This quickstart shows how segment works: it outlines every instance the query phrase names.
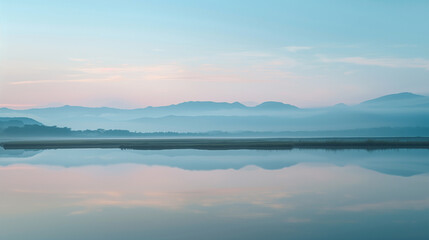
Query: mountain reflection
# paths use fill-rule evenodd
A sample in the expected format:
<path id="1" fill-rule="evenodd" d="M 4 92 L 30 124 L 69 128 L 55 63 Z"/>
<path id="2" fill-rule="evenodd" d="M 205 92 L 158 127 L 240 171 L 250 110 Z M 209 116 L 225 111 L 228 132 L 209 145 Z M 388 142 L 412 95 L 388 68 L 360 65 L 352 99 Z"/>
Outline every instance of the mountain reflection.
<path id="1" fill-rule="evenodd" d="M 219 239 L 218 232 L 231 231 L 225 239 L 274 239 L 284 235 L 294 239 L 343 239 L 351 231 L 356 233 L 346 239 L 364 239 L 372 229 L 376 229 L 377 236 L 383 239 L 426 239 L 429 210 L 429 176 L 427 172 L 427 151 L 415 150 L 403 150 L 372 152 L 360 151 L 199 151 L 192 150 L 163 151 L 75 150 L 49 150 L 24 158 L 2 155 L 0 170 L 0 239 L 29 239 L 25 232 L 32 232 L 31 239 L 123 239 L 123 231 L 127 231 L 127 239 L 177 239 L 178 234 L 180 239 Z M 76 232 L 72 229 L 86 229 L 90 225 L 92 230 Z"/>
<path id="2" fill-rule="evenodd" d="M 332 164 L 338 166 L 344 166 L 353 165 L 390 175 L 407 176 L 429 173 L 429 165 L 427 161 L 429 150 L 425 149 L 400 149 L 371 151 L 363 150 L 341 150 L 337 151 L 327 150 L 298 150 L 300 149 L 273 151 L 247 150 L 223 150 L 219 151 L 197 150 L 143 150 L 96 149 L 46 150 L 6 150 L 0 149 L 0 166 L 5 166 L 20 163 L 36 165 L 47 165 L 69 167 L 73 167 L 93 165 L 105 165 L 131 163 L 152 166 L 166 166 L 175 167 L 187 170 L 199 170 L 240 169 L 250 165 L 257 166 L 264 169 L 274 170 L 292 166 L 301 163 L 315 163 Z"/>

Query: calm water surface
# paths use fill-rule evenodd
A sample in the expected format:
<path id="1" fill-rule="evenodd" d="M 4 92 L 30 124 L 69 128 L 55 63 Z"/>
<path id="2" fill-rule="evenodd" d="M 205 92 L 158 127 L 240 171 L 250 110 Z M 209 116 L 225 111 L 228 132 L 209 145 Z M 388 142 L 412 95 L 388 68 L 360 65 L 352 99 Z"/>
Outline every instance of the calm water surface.
<path id="1" fill-rule="evenodd" d="M 429 239 L 429 150 L 392 150 L 376 151 L 354 150 L 335 151 L 313 150 L 261 151 L 240 150 L 226 151 L 172 150 L 162 151 L 102 150 L 74 149 L 40 151 L 0 150 L 0 239 L 14 240 L 19 239 L 53 240 L 64 239 L 360 239 Z"/>

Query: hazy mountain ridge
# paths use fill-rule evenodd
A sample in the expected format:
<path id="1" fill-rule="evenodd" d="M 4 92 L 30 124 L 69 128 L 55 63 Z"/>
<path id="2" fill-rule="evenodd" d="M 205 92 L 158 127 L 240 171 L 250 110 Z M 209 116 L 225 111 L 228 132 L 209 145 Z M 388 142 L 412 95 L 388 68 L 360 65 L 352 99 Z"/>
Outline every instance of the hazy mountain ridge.
<path id="1" fill-rule="evenodd" d="M 246 106 L 238 102 L 230 103 L 223 102 L 195 101 L 160 107 L 151 107 L 136 109 L 94 108 L 71 106 L 22 110 L 0 109 L 0 117 L 29 117 L 50 126 L 68 127 L 75 130 L 98 129 L 119 129 L 142 132 L 197 132 L 220 131 L 327 131 L 366 128 L 395 127 L 393 128 L 429 127 L 429 97 L 408 93 L 400 93 L 388 95 L 362 102 L 361 104 L 350 106 L 339 104 L 334 106 L 314 109 L 308 108 L 300 108 L 285 103 L 268 101 L 253 107 Z"/>
<path id="2" fill-rule="evenodd" d="M 25 117 L 0 117 L 0 129 L 2 129 L 10 127 L 21 127 L 25 125 L 41 125 L 43 124 L 33 119 Z"/>
<path id="3" fill-rule="evenodd" d="M 424 98 L 426 96 L 414 94 L 409 92 L 401 92 L 403 93 L 391 94 L 383 96 L 373 99 L 362 102 L 361 104 L 370 104 L 383 102 L 387 102 L 403 100 L 418 99 Z"/>
<path id="4" fill-rule="evenodd" d="M 118 151 L 113 152 L 108 150 L 101 151 L 96 149 L 77 152 L 80 156 L 64 154 L 60 162 L 54 151 L 35 160 L 33 156 L 43 152 L 43 150 L 4 150 L 0 147 L 0 166 L 5 166 L 21 164 L 51 165 L 65 167 L 76 167 L 96 165 L 102 165 L 123 164 L 126 159 L 126 163 L 141 164 L 149 166 L 165 166 L 176 167 L 188 170 L 199 170 L 240 169 L 251 166 L 256 166 L 263 169 L 268 169 L 272 170 L 290 167 L 303 162 L 313 163 L 324 162 L 328 159 L 330 163 L 339 166 L 354 165 L 391 175 L 404 176 L 404 177 L 428 173 L 429 167 L 426 163 L 428 159 L 424 152 L 415 153 L 414 157 L 410 158 L 405 158 L 409 153 L 400 150 L 390 151 L 373 151 L 370 156 L 366 151 L 353 151 L 353 156 L 349 157 L 349 151 L 335 151 L 324 152 L 325 156 L 317 156 L 309 159 L 306 153 L 299 151 L 293 151 L 289 152 L 286 159 L 283 152 L 277 151 L 269 153 L 276 157 L 270 159 L 266 159 L 266 152 L 249 150 L 239 151 L 197 151 L 193 150 L 143 151 L 126 151 L 126 158 L 112 158 L 112 155 L 118 154 Z M 405 159 L 407 162 L 412 161 L 413 165 L 404 165 Z M 374 157 L 374 155 L 383 155 L 388 157 L 378 158 Z M 231 155 L 238 157 L 233 161 L 230 160 Z M 337 157 L 337 155 L 344 155 L 344 157 Z M 122 157 L 124 153 L 120 152 Z"/>
<path id="5" fill-rule="evenodd" d="M 407 92 L 402 92 L 404 93 L 393 94 L 387 95 L 377 98 L 362 102 L 360 105 L 368 107 L 386 107 L 390 108 L 407 107 L 429 107 L 429 97 L 421 95 L 419 95 Z"/>

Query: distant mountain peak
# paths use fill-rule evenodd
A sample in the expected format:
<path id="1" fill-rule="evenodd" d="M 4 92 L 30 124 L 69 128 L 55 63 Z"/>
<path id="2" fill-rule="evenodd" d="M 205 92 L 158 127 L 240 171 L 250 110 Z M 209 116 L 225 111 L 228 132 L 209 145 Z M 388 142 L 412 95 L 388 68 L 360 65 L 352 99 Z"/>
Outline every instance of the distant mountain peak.
<path id="1" fill-rule="evenodd" d="M 391 94 L 380 97 L 366 101 L 365 101 L 360 104 L 376 104 L 392 102 L 399 101 L 413 100 L 423 98 L 425 98 L 426 97 L 422 95 L 418 95 L 410 92 L 400 92 L 402 93 Z"/>
<path id="2" fill-rule="evenodd" d="M 343 103 L 337 103 L 339 104 L 335 104 L 334 106 L 339 107 L 347 107 L 347 105 Z"/>
<path id="3" fill-rule="evenodd" d="M 54 107 L 47 107 L 46 109 L 52 108 L 56 109 L 54 108 L 65 109 L 72 109 L 83 108 L 87 108 L 89 107 L 78 106 L 66 105 L 62 105 L 64 106 Z"/>
<path id="4" fill-rule="evenodd" d="M 334 105 L 333 104 L 332 108 L 339 109 L 343 109 L 348 107 L 349 106 L 343 103 L 339 103 Z"/>
<path id="5" fill-rule="evenodd" d="M 230 103 L 226 102 L 222 102 L 206 101 L 185 101 L 187 102 L 183 102 L 175 105 L 198 105 L 202 104 L 219 105 L 242 105 L 241 103 L 237 102 Z"/>
<path id="6" fill-rule="evenodd" d="M 281 103 L 283 102 L 270 101 L 266 101 L 254 107 L 259 109 L 274 110 L 292 109 L 298 109 L 298 107 L 289 104 Z"/>
<path id="7" fill-rule="evenodd" d="M 174 109 L 195 110 L 197 111 L 202 110 L 214 110 L 231 109 L 235 109 L 246 108 L 246 106 L 238 102 L 229 103 L 227 102 L 223 102 L 203 101 L 186 101 L 188 102 L 183 102 L 178 104 L 170 105 L 162 107 L 160 108 Z"/>

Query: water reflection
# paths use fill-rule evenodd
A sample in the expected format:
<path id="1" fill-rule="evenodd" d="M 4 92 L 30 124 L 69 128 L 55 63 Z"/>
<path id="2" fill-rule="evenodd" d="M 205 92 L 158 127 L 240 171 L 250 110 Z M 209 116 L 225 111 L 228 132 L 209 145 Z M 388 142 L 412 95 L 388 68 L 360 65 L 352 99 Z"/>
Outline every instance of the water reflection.
<path id="1" fill-rule="evenodd" d="M 338 151 L 322 150 L 301 150 L 297 149 L 278 151 L 238 150 L 215 151 L 195 150 L 172 150 L 152 151 L 105 149 L 70 149 L 37 151 L 31 150 L 4 150 L 0 149 L 0 167 L 19 163 L 71 167 L 93 165 L 105 165 L 131 163 L 149 165 L 177 167 L 182 169 L 193 170 L 240 169 L 249 165 L 254 165 L 264 169 L 280 169 L 302 163 L 328 163 L 341 166 L 353 165 L 391 175 L 408 176 L 429 173 L 429 149 L 404 149 L 371 151 L 361 150 L 342 150 Z"/>
<path id="2" fill-rule="evenodd" d="M 237 239 L 427 239 L 429 222 L 429 174 L 420 174 L 406 177 L 381 173 L 361 166 L 370 160 L 379 162 L 372 167 L 384 164 L 386 169 L 415 169 L 428 166 L 422 159 L 427 159 L 417 150 L 410 152 L 382 152 L 373 155 L 363 152 L 343 152 L 339 155 L 334 152 L 289 151 L 285 152 L 247 151 L 229 151 L 215 152 L 211 155 L 204 151 L 152 152 L 109 150 L 61 150 L 42 152 L 24 161 L 20 158 L 2 158 L 0 170 L 0 239 Z M 75 167 L 53 166 L 51 162 L 71 164 L 74 158 Z M 343 157 L 342 164 L 332 156 Z M 221 163 L 212 163 L 218 159 Z"/>

